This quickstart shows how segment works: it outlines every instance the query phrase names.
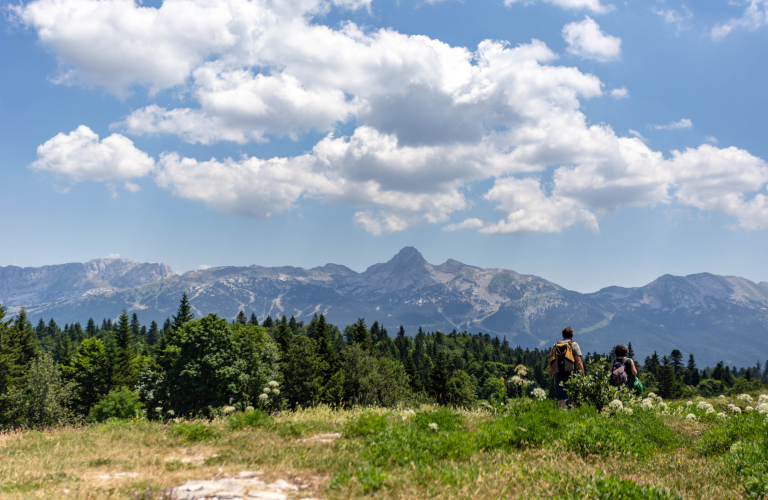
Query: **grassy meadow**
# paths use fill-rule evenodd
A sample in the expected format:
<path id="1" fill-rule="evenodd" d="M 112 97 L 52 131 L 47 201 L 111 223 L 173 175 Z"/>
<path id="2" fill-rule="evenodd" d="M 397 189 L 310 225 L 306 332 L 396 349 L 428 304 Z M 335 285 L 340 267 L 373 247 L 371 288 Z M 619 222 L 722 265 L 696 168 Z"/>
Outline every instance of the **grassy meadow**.
<path id="1" fill-rule="evenodd" d="M 652 396 L 625 404 L 613 403 L 598 413 L 592 406 L 561 411 L 552 400 L 512 399 L 505 408 L 465 410 L 426 405 L 415 408 L 362 408 L 340 409 L 323 406 L 269 415 L 257 410 L 223 415 L 213 419 L 179 418 L 166 422 L 148 421 L 143 418 L 37 431 L 17 431 L 0 434 L 0 499 L 52 498 L 163 498 L 165 489 L 193 479 L 208 479 L 257 469 L 265 480 L 284 479 L 300 487 L 295 497 L 350 498 L 689 498 L 694 499 L 763 498 L 768 491 L 768 408 L 754 395 L 750 398 L 721 398 L 666 402 Z"/>

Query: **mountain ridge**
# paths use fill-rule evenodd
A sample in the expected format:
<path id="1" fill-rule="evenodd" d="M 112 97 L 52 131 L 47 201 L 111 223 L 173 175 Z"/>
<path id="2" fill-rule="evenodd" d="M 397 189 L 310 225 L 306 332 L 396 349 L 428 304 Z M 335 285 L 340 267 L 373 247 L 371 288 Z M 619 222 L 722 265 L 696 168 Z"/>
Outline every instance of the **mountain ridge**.
<path id="1" fill-rule="evenodd" d="M 393 330 L 402 323 L 411 334 L 420 326 L 428 330 L 483 332 L 505 337 L 512 343 L 527 347 L 542 347 L 555 341 L 564 325 L 574 326 L 583 349 L 603 352 L 619 342 L 632 342 L 637 353 L 668 352 L 675 348 L 694 353 L 708 365 L 721 360 L 746 364 L 757 350 L 768 356 L 768 282 L 755 283 L 744 278 L 701 273 L 684 276 L 664 275 L 641 287 L 610 286 L 589 294 L 568 290 L 543 278 L 504 269 L 484 269 L 449 259 L 438 265 L 429 264 L 415 247 L 405 247 L 387 262 L 372 265 L 360 273 L 337 263 L 306 269 L 300 267 L 226 266 L 175 274 L 168 268 L 142 268 L 165 265 L 131 263 L 145 281 L 131 287 L 117 288 L 122 275 L 117 270 L 86 281 L 92 288 L 75 290 L 81 295 L 27 306 L 31 315 L 50 317 L 62 322 L 84 321 L 88 318 L 116 317 L 123 308 L 136 312 L 142 322 L 161 321 L 175 313 L 181 293 L 187 293 L 196 316 L 214 313 L 232 320 L 239 310 L 256 313 L 260 319 L 285 314 L 303 322 L 322 312 L 330 322 L 343 326 L 363 317 L 370 323 L 378 321 Z M 0 303 L 5 303 L 8 284 L 2 280 L 4 268 L 0 268 Z M 111 275 L 108 289 L 95 287 Z M 39 296 L 56 296 L 39 290 Z M 160 279 L 151 280 L 153 271 Z"/>

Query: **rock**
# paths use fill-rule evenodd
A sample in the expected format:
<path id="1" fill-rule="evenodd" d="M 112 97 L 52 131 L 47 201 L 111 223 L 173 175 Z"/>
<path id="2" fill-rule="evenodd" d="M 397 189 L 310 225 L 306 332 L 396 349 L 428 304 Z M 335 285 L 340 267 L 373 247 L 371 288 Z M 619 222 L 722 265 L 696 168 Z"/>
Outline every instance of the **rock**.
<path id="1" fill-rule="evenodd" d="M 166 491 L 166 496 L 172 499 L 181 500 L 191 500 L 214 499 L 223 500 L 238 499 L 287 500 L 289 492 L 298 491 L 299 487 L 282 479 L 267 484 L 256 477 L 260 473 L 256 471 L 242 471 L 236 477 L 206 480 L 193 480 L 179 486 Z"/>

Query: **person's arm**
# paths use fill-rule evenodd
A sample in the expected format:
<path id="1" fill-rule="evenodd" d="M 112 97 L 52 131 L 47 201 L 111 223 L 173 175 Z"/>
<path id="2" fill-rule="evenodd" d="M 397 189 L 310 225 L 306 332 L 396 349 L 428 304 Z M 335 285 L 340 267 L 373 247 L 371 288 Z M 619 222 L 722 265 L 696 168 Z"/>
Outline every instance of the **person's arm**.
<path id="1" fill-rule="evenodd" d="M 632 371 L 632 375 L 637 376 L 638 372 L 635 365 L 633 360 L 631 359 L 630 359 Z"/>
<path id="2" fill-rule="evenodd" d="M 577 369 L 581 372 L 582 376 L 585 376 L 585 372 L 581 356 L 576 354 L 575 359 L 575 364 Z"/>

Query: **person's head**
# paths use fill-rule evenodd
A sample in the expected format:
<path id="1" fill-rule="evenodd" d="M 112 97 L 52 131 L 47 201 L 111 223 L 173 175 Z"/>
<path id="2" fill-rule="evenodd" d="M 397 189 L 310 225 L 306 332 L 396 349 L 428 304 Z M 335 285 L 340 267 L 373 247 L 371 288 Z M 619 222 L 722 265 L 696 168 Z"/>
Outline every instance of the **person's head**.
<path id="1" fill-rule="evenodd" d="M 626 345 L 622 344 L 618 344 L 615 348 L 615 356 L 618 358 L 622 357 L 626 357 L 628 353 L 628 348 Z"/>
<path id="2" fill-rule="evenodd" d="M 574 334 L 574 331 L 572 327 L 568 326 L 569 327 L 564 328 L 562 332 L 562 337 L 565 339 L 572 339 Z"/>

